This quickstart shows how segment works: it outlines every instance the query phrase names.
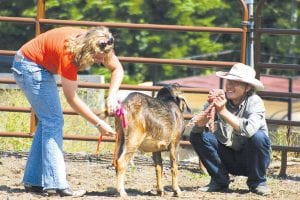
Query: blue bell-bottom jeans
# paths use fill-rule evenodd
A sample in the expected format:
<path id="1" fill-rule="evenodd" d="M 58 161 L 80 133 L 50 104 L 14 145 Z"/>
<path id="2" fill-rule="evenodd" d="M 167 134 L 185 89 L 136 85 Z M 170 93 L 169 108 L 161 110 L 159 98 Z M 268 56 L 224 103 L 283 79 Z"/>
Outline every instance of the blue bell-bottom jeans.
<path id="1" fill-rule="evenodd" d="M 42 186 L 45 190 L 50 189 L 64 189 L 69 187 L 66 178 L 66 171 L 63 153 L 63 136 L 62 132 L 64 120 L 58 92 L 58 90 L 54 76 L 48 71 L 41 66 L 25 58 L 18 51 L 13 61 L 12 72 L 17 83 L 21 90 L 23 91 L 32 107 L 37 117 L 37 127 L 33 139 L 31 147 L 27 161 L 23 179 L 23 183 L 35 186 Z"/>
<path id="2" fill-rule="evenodd" d="M 193 147 L 211 177 L 211 181 L 223 186 L 229 186 L 229 174 L 244 176 L 248 177 L 247 184 L 250 189 L 255 188 L 260 185 L 266 185 L 266 172 L 270 162 L 270 151 L 271 151 L 269 138 L 263 131 L 259 131 L 252 136 L 247 142 L 241 150 L 237 151 L 230 148 L 222 144 L 216 139 L 215 135 L 210 132 L 193 132 L 193 130 L 190 134 L 190 141 Z"/>

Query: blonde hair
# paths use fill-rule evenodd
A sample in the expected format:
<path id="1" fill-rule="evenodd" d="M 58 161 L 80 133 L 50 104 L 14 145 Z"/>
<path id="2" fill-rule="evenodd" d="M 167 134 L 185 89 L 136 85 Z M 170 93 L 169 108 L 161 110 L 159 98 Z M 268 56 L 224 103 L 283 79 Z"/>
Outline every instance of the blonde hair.
<path id="1" fill-rule="evenodd" d="M 114 38 L 113 37 L 108 28 L 103 26 L 99 26 L 101 27 L 91 28 L 87 30 L 87 31 L 82 34 L 78 35 L 79 36 L 69 38 L 66 47 L 68 52 L 71 52 L 74 56 L 74 64 L 78 67 L 78 71 L 88 69 L 92 64 L 96 63 L 95 62 L 94 58 L 96 54 L 100 53 L 104 53 L 105 54 L 104 58 L 104 62 L 107 62 L 110 58 L 111 57 L 113 52 L 112 52 L 114 44 L 107 44 L 104 49 L 100 48 L 100 43 L 103 42 L 107 42 L 110 38 Z"/>

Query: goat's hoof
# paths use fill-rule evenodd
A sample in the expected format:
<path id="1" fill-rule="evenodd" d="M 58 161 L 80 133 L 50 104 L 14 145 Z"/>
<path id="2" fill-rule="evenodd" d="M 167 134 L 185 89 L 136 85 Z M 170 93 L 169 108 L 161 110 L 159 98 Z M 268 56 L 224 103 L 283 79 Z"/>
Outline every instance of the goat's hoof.
<path id="1" fill-rule="evenodd" d="M 173 196 L 176 197 L 180 197 L 182 193 L 180 190 L 176 190 L 178 191 L 174 191 Z"/>
<path id="2" fill-rule="evenodd" d="M 120 197 L 124 198 L 128 197 L 127 193 L 125 192 L 120 192 L 119 195 L 120 193 Z"/>
<path id="3" fill-rule="evenodd" d="M 165 196 L 164 195 L 164 191 L 157 191 L 157 195 L 161 197 Z"/>

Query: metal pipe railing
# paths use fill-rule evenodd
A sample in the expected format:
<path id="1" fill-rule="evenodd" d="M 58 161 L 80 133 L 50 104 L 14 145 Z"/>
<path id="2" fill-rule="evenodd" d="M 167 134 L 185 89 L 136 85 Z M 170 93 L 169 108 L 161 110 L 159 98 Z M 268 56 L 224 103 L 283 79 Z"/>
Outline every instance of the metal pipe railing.
<path id="1" fill-rule="evenodd" d="M 263 91 L 259 91 L 258 94 L 263 97 L 276 97 L 280 98 L 284 97 L 289 98 L 300 98 L 300 93 L 288 92 L 283 92 Z M 120 87 L 121 90 L 130 90 L 151 91 L 157 91 L 163 87 L 161 86 L 144 86 L 136 85 L 122 84 Z M 81 88 L 86 88 L 103 89 L 107 89 L 109 88 L 109 84 L 96 83 L 86 82 L 78 82 L 78 87 Z M 185 93 L 193 93 L 206 94 L 210 91 L 209 90 L 208 88 L 195 88 L 183 87 L 182 86 L 181 91 Z M 7 84 L 16 84 L 15 80 L 11 78 L 0 78 L 0 83 Z M 61 86 L 61 82 L 59 81 L 57 82 L 58 86 Z"/>
<path id="2" fill-rule="evenodd" d="M 241 51 L 240 62 L 245 63 L 246 58 L 247 35 L 248 31 L 249 15 L 247 6 L 244 0 L 238 0 L 242 9 L 243 17 L 241 28 L 206 27 L 192 26 L 167 25 L 155 24 L 140 24 L 126 23 L 104 22 L 65 20 L 49 19 L 45 19 L 45 0 L 37 0 L 37 18 L 11 17 L 0 16 L 0 21 L 6 22 L 35 24 L 36 35 L 41 34 L 41 26 L 46 24 L 57 25 L 90 26 L 106 26 L 111 28 L 142 29 L 146 29 L 164 31 L 173 31 L 184 32 L 188 31 L 199 32 L 206 32 L 230 34 L 241 34 Z M 261 28 L 261 14 L 266 0 L 260 0 L 257 5 L 255 21 L 255 46 L 254 65 L 259 79 L 261 70 L 266 68 L 292 70 L 300 70 L 300 64 L 277 64 L 261 63 L 260 58 L 261 41 L 260 40 L 261 34 L 280 35 L 286 35 L 290 34 L 295 35 L 300 35 L 300 30 L 292 30 L 265 28 Z M 202 68 L 214 67 L 223 68 L 229 68 L 236 62 L 214 61 L 186 60 L 176 59 L 172 59 L 125 57 L 119 57 L 121 62 L 166 64 L 180 65 L 184 65 Z M 259 93 L 262 97 L 289 98 L 300 98 L 300 94 L 291 92 L 276 92 L 264 91 Z M 121 85 L 120 89 L 147 91 L 157 91 L 162 87 L 155 86 Z M 30 133 L 22 133 L 0 132 L 0 136 L 7 137 L 32 137 L 35 120 L 31 118 L 31 123 Z M 290 126 L 300 126 L 300 122 L 296 121 L 267 119 L 267 123 Z M 92 136 L 64 135 L 64 139 L 76 140 L 97 141 L 99 137 Z M 4 107 L 0 107 L 0 111 L 9 112 L 24 112 L 33 113 L 31 108 Z M 79 83 L 79 87 L 103 89 L 108 89 L 110 84 L 83 83 Z M 202 88 L 182 88 L 182 91 L 186 93 L 196 93 L 203 94 L 208 93 L 208 89 Z M 272 146 L 274 150 L 291 151 L 298 151 L 299 147 L 291 148 L 293 147 Z M 6 50 L 0 50 L 0 55 L 14 55 L 16 51 Z M 0 83 L 15 84 L 13 79 L 0 78 Z M 64 114 L 73 115 L 78 114 L 71 110 L 63 110 Z M 102 141 L 114 141 L 114 138 L 104 137 Z M 181 145 L 190 145 L 188 141 L 181 141 Z M 192 115 L 185 115 L 185 119 L 190 119 Z M 60 81 L 57 85 L 61 86 Z M 280 172 L 284 173 L 285 171 Z"/>
<path id="3" fill-rule="evenodd" d="M 153 58 L 133 57 L 122 57 L 120 56 L 118 57 L 121 62 L 135 63 L 156 64 L 167 64 L 180 65 L 184 65 L 202 68 L 214 67 L 223 68 L 229 68 L 237 62 L 221 61 L 210 61 L 194 60 L 174 59 L 169 59 Z M 0 50 L 0 55 L 8 55 L 12 56 L 15 55 L 16 51 L 2 50 Z"/>
<path id="4" fill-rule="evenodd" d="M 260 0 L 257 5 L 255 21 L 255 49 L 254 62 L 256 69 L 257 74 L 257 78 L 259 78 L 262 69 L 270 68 L 273 69 L 295 70 L 298 71 L 300 70 L 300 64 L 295 64 L 261 63 L 261 34 L 276 35 L 300 35 L 300 29 L 294 30 L 284 29 L 266 28 L 262 28 L 262 13 L 266 0 Z M 300 152 L 300 147 L 280 146 L 276 146 L 272 145 L 272 149 L 281 151 L 281 166 L 279 176 L 286 176 L 287 160 L 287 152 L 291 151 L 294 152 Z M 299 122 L 293 122 L 288 120 L 281 124 L 283 125 L 287 125 L 289 130 L 292 125 L 298 126 Z M 287 97 L 285 92 L 282 97 L 295 98 L 299 98 L 299 94 L 293 93 L 291 90 Z M 292 101 L 289 98 L 288 112 L 288 116 L 291 116 Z M 268 120 L 268 123 L 272 123 L 272 121 Z M 289 131 L 287 132 L 287 138 L 289 135 Z M 291 85 L 288 86 L 291 87 Z"/>

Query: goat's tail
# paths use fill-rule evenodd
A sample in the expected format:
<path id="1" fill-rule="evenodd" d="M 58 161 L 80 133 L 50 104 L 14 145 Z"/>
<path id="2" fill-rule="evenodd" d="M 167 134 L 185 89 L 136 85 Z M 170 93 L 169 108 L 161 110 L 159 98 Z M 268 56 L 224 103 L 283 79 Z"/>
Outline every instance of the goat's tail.
<path id="1" fill-rule="evenodd" d="M 115 118 L 115 127 L 117 131 L 116 130 L 115 139 L 115 143 L 113 159 L 112 164 L 115 168 L 117 167 L 117 163 L 119 148 L 121 148 L 120 139 L 118 138 L 122 137 L 123 132 L 123 128 L 126 128 L 125 111 L 120 101 L 119 100 L 120 107 L 116 112 L 114 116 Z M 107 110 L 103 110 L 105 111 L 99 112 L 97 114 L 101 119 L 105 119 L 109 116 Z M 102 135 L 101 135 L 98 140 L 97 153 L 96 153 L 97 155 L 99 151 L 99 147 L 102 140 Z M 120 125 L 120 120 L 122 123 L 121 127 Z"/>
<path id="2" fill-rule="evenodd" d="M 115 168 L 116 170 L 117 166 L 117 155 L 119 143 L 119 137 L 117 132 L 115 135 L 115 144 L 113 158 L 112 164 Z"/>

